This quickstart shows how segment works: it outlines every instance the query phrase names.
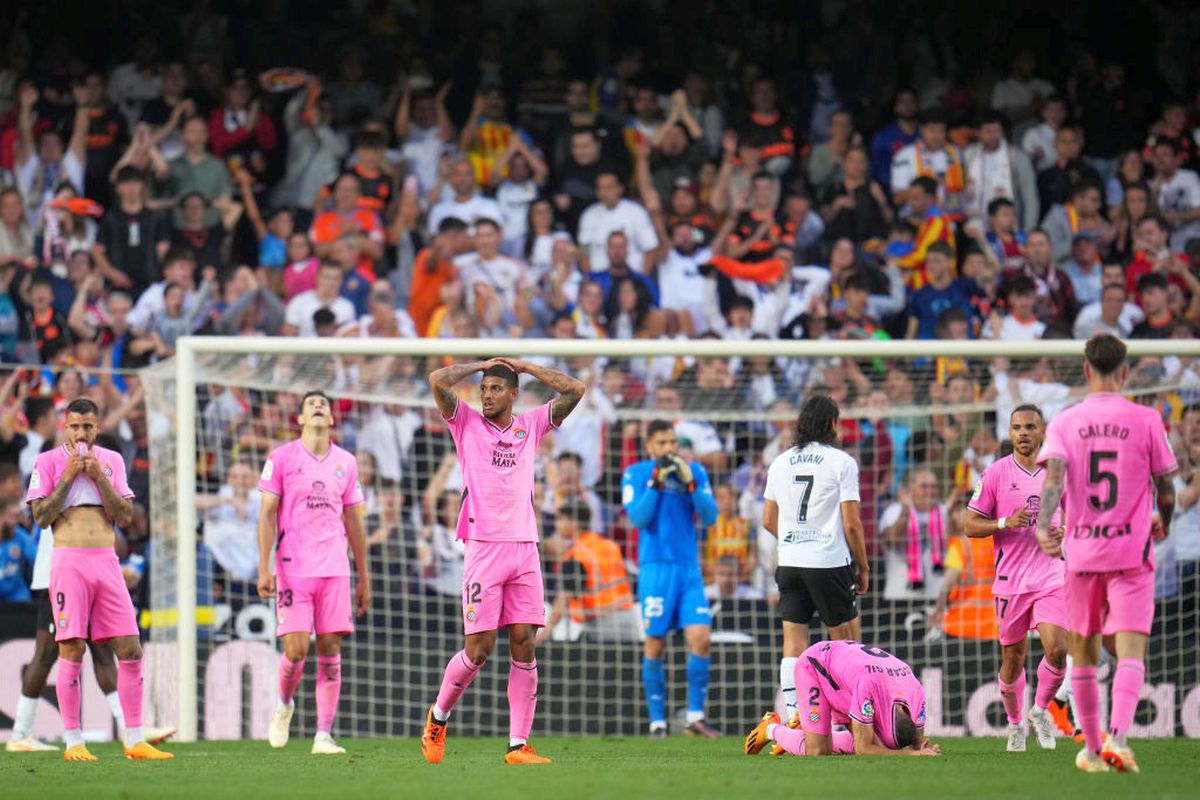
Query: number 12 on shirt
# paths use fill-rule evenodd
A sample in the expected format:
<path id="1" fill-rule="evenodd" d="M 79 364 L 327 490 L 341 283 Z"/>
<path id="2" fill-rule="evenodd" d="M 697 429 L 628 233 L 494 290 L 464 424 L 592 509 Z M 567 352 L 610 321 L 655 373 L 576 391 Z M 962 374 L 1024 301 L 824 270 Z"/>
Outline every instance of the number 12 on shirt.
<path id="1" fill-rule="evenodd" d="M 807 521 L 808 511 L 808 506 L 814 481 L 813 475 L 794 475 L 793 483 L 802 488 L 798 505 L 797 518 L 798 522 L 803 523 Z"/>

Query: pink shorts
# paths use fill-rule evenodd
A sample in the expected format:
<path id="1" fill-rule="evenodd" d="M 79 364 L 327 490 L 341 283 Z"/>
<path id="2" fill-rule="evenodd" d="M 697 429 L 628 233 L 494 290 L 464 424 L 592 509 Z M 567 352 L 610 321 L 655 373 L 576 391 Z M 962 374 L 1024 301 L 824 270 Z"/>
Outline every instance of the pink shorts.
<path id="1" fill-rule="evenodd" d="M 466 634 L 497 630 L 512 624 L 529 624 L 541 627 L 545 625 L 545 607 L 540 555 L 536 542 L 495 542 L 467 540 L 465 551 L 463 605 L 464 628 Z"/>
<path id="2" fill-rule="evenodd" d="M 995 597 L 996 614 L 1000 624 L 999 641 L 1004 646 L 1015 644 L 1024 640 L 1029 632 L 1044 622 L 1067 630 L 1068 620 L 1063 587 L 1059 586 L 1052 589 Z"/>
<path id="3" fill-rule="evenodd" d="M 1086 636 L 1099 634 L 1110 635 L 1119 632 L 1136 632 L 1150 635 L 1154 614 L 1154 568 L 1152 564 L 1146 564 L 1141 567 L 1128 570 L 1099 573 L 1067 573 L 1065 595 L 1069 611 L 1068 626 L 1071 631 Z"/>
<path id="4" fill-rule="evenodd" d="M 276 598 L 277 636 L 293 633 L 339 633 L 348 634 L 353 633 L 354 627 L 349 576 L 315 577 L 290 577 L 281 573 L 276 579 Z"/>
<path id="5" fill-rule="evenodd" d="M 115 637 L 139 635 L 135 611 L 117 556 L 111 547 L 85 548 L 55 547 L 52 552 L 49 592 L 55 626 L 55 640 L 88 639 L 97 642 L 104 642 Z"/>

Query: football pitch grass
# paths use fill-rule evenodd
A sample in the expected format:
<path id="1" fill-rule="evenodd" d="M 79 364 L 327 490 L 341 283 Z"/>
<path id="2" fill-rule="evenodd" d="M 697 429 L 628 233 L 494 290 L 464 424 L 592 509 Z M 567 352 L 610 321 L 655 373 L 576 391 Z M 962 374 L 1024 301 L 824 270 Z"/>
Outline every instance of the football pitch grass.
<path id="1" fill-rule="evenodd" d="M 1194 798 L 1200 796 L 1200 740 L 1160 740 L 1133 742 L 1143 773 L 1086 775 L 1073 768 L 1077 745 L 1061 738 L 1056 752 L 1042 752 L 1031 738 L 1027 753 L 1005 753 L 1003 739 L 945 739 L 941 758 L 791 757 L 743 756 L 740 738 L 729 736 L 715 741 L 673 737 L 664 741 L 624 738 L 540 738 L 533 743 L 555 763 L 544 766 L 507 766 L 502 759 L 506 741 L 498 739 L 449 738 L 445 762 L 436 766 L 424 763 L 415 739 L 342 739 L 347 756 L 310 756 L 310 740 L 294 738 L 285 750 L 272 751 L 265 742 L 240 741 L 166 745 L 177 757 L 165 762 L 124 761 L 115 742 L 90 746 L 99 763 L 64 763 L 60 754 L 0 754 L 0 797 L 9 799 L 73 797 L 94 800 L 125 798 L 232 800 L 239 798 L 475 798 L 527 800 L 531 798 L 631 800 L 635 798 L 803 798 L 807 797 L 1024 799 Z"/>

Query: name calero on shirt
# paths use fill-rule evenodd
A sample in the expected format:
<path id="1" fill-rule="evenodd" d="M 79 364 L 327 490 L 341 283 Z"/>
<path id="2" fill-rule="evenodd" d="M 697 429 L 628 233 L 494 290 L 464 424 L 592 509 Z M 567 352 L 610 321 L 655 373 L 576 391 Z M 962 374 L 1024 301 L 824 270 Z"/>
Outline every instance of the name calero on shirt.
<path id="1" fill-rule="evenodd" d="M 1128 428 L 1113 424 L 1106 424 L 1100 425 L 1086 425 L 1078 428 L 1078 434 L 1080 439 L 1084 440 L 1096 438 L 1114 438 L 1122 440 L 1127 440 L 1130 432 Z"/>
<path id="2" fill-rule="evenodd" d="M 491 465 L 494 467 L 505 468 L 511 468 L 516 466 L 517 460 L 516 455 L 513 451 L 514 444 L 501 440 L 497 440 L 493 446 Z"/>

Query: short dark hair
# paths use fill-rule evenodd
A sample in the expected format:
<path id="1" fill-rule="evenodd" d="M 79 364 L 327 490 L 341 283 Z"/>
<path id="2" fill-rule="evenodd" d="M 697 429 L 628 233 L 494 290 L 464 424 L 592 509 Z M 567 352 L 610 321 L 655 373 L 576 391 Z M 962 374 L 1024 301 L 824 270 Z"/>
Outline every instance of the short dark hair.
<path id="1" fill-rule="evenodd" d="M 321 307 L 314 312 L 312 317 L 314 326 L 319 327 L 335 324 L 337 320 L 336 316 L 332 310 L 327 307 Z"/>
<path id="2" fill-rule="evenodd" d="M 854 290 L 858 290 L 868 292 L 869 288 L 866 280 L 861 274 L 851 274 L 846 280 L 843 286 L 843 292 Z"/>
<path id="3" fill-rule="evenodd" d="M 931 109 L 920 114 L 919 121 L 920 125 L 936 124 L 947 125 L 947 117 L 945 113 L 939 109 Z"/>
<path id="4" fill-rule="evenodd" d="M 674 424 L 668 421 L 660 419 L 651 420 L 647 428 L 646 435 L 647 439 L 651 438 L 664 430 L 674 430 Z"/>
<path id="5" fill-rule="evenodd" d="M 25 401 L 24 408 L 25 416 L 30 425 L 35 425 L 48 413 L 54 413 L 55 407 L 53 399 L 45 397 L 30 397 Z"/>
<path id="6" fill-rule="evenodd" d="M 1005 285 L 1005 293 L 1006 297 L 1016 294 L 1023 294 L 1036 293 L 1037 287 L 1033 280 L 1028 275 L 1020 274 L 1008 281 Z"/>
<path id="7" fill-rule="evenodd" d="M 954 250 L 952 246 L 946 242 L 942 241 L 936 241 L 929 246 L 926 252 L 927 255 L 938 254 L 953 259 L 954 257 Z"/>
<path id="8" fill-rule="evenodd" d="M 361 148 L 374 149 L 385 149 L 387 145 L 387 140 L 383 133 L 376 128 L 368 127 L 363 127 L 359 132 L 357 138 L 357 146 Z"/>
<path id="9" fill-rule="evenodd" d="M 938 189 L 937 181 L 933 178 L 928 176 L 919 176 L 910 182 L 910 188 L 919 188 L 927 194 L 936 196 Z"/>
<path id="10" fill-rule="evenodd" d="M 1149 289 L 1157 288 L 1166 291 L 1169 287 L 1169 281 L 1165 274 L 1158 272 L 1149 272 L 1142 275 L 1138 278 L 1136 287 L 1138 292 L 1143 292 Z"/>
<path id="11" fill-rule="evenodd" d="M 582 528 L 586 528 L 590 527 L 592 520 L 592 514 L 590 509 L 587 504 L 577 499 L 570 499 L 562 503 L 557 510 L 557 514 L 565 517 L 573 521 Z"/>
<path id="12" fill-rule="evenodd" d="M 898 749 L 904 749 L 912 747 L 917 742 L 917 727 L 907 706 L 900 705 L 893 713 L 893 726 L 895 742 Z"/>
<path id="13" fill-rule="evenodd" d="M 1031 412 L 1037 414 L 1039 418 L 1044 421 L 1045 417 L 1040 407 L 1035 404 L 1029 403 L 1025 403 L 1017 406 L 1010 414 L 1010 420 L 1016 413 L 1023 412 Z"/>
<path id="14" fill-rule="evenodd" d="M 179 261 L 194 261 L 196 260 L 194 251 L 190 248 L 181 245 L 177 245 L 170 248 L 165 254 L 162 261 L 163 268 Z"/>
<path id="15" fill-rule="evenodd" d="M 1087 362 L 1097 374 L 1104 376 L 1112 375 L 1117 372 L 1126 359 L 1127 353 L 1126 345 L 1118 338 L 1110 334 L 1100 333 L 1089 339 L 1085 347 L 1085 357 Z"/>
<path id="16" fill-rule="evenodd" d="M 980 116 L 978 122 L 978 126 L 993 124 L 998 124 L 1007 130 L 1008 122 L 1007 118 L 999 112 L 990 109 L 983 112 Z"/>
<path id="17" fill-rule="evenodd" d="M 796 425 L 796 430 L 792 446 L 799 451 L 811 443 L 833 444 L 836 440 L 836 425 L 840 417 L 840 411 L 836 402 L 830 396 L 819 394 L 808 398 L 800 409 Z"/>
<path id="18" fill-rule="evenodd" d="M 468 227 L 464 221 L 456 217 L 451 216 L 443 219 L 439 224 L 437 228 L 437 234 L 460 232 L 466 231 Z"/>
<path id="19" fill-rule="evenodd" d="M 475 226 L 477 230 L 481 226 L 489 226 L 493 228 L 499 233 L 501 230 L 501 226 L 499 222 L 489 217 L 480 217 L 475 220 Z"/>
<path id="20" fill-rule="evenodd" d="M 299 403 L 299 413 L 303 412 L 304 405 L 308 398 L 313 397 L 320 397 L 324 399 L 332 406 L 332 402 L 329 396 L 323 390 L 317 389 L 310 389 L 303 394 Z"/>
<path id="21" fill-rule="evenodd" d="M 116 184 L 131 182 L 144 182 L 145 179 L 143 171 L 132 165 L 126 165 L 117 171 L 114 182 Z"/>
<path id="22" fill-rule="evenodd" d="M 1103 191 L 1101 185 L 1092 180 L 1084 180 L 1073 187 L 1070 192 L 1071 198 L 1079 197 L 1089 191 L 1094 190 L 1098 192 L 1103 196 Z"/>
<path id="23" fill-rule="evenodd" d="M 1007 198 L 996 198 L 989 202 L 987 208 L 987 214 L 989 217 L 994 216 L 1002 209 L 1006 207 L 1015 208 L 1014 203 Z"/>
<path id="24" fill-rule="evenodd" d="M 483 371 L 483 377 L 494 377 L 502 379 L 509 388 L 517 388 L 519 383 L 518 376 L 516 372 L 509 367 L 503 364 L 494 364 Z"/>
<path id="25" fill-rule="evenodd" d="M 96 403 L 87 398 L 76 398 L 69 403 L 65 410 L 65 414 L 90 414 L 99 415 L 99 409 Z"/>
<path id="26" fill-rule="evenodd" d="M 572 461 L 578 466 L 582 466 L 582 457 L 577 453 L 573 451 L 561 451 L 556 458 L 556 462 L 568 461 Z"/>

